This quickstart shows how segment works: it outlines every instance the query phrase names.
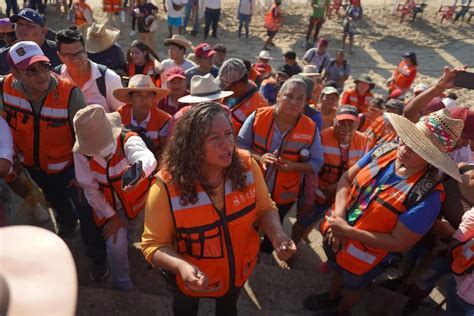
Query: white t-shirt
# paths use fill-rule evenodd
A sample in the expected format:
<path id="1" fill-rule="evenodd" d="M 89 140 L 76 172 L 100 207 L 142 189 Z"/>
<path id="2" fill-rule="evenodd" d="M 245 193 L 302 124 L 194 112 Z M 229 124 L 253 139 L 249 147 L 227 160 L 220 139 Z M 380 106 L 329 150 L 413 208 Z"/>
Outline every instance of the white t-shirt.
<path id="1" fill-rule="evenodd" d="M 160 76 L 161 82 L 162 87 L 165 88 L 167 87 L 166 83 L 166 79 L 165 75 L 166 71 L 167 70 L 174 67 L 180 67 L 185 72 L 187 70 L 196 66 L 196 64 L 188 59 L 185 59 L 183 63 L 179 65 L 177 64 L 172 60 L 168 58 L 162 61 L 161 64 L 163 71 L 162 71 Z"/>
<path id="2" fill-rule="evenodd" d="M 255 7 L 255 0 L 240 0 L 239 2 L 238 13 L 247 15 L 251 15 L 253 14 L 253 10 Z"/>
<path id="3" fill-rule="evenodd" d="M 5 159 L 13 163 L 13 157 L 14 153 L 13 140 L 11 132 L 9 126 L 5 120 L 0 115 L 0 157 L 1 159 Z"/>
<path id="4" fill-rule="evenodd" d="M 184 11 L 185 13 L 184 5 L 188 3 L 188 0 L 166 0 L 166 6 L 168 11 L 167 13 L 169 17 L 176 18 L 183 17 Z M 178 11 L 176 11 L 173 7 L 173 2 L 177 5 L 183 5 L 182 9 Z"/>
<path id="5" fill-rule="evenodd" d="M 221 7 L 221 0 L 205 0 L 205 8 L 216 9 L 220 9 Z"/>

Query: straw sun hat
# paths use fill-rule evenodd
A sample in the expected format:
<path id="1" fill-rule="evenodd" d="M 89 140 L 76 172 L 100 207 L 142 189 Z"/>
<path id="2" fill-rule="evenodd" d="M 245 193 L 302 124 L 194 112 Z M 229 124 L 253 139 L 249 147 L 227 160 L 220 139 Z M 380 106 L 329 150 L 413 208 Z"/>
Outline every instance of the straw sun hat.
<path id="1" fill-rule="evenodd" d="M 78 111 L 74 117 L 73 121 L 76 137 L 76 141 L 71 151 L 80 153 L 87 156 L 92 156 L 97 154 L 115 141 L 122 131 L 122 126 L 121 117 L 118 112 L 106 113 L 103 107 L 97 104 L 92 104 Z"/>
<path id="2" fill-rule="evenodd" d="M 461 182 L 461 177 L 455 162 L 446 154 L 453 149 L 460 137 L 464 126 L 464 121 L 457 119 L 453 119 L 449 111 L 445 109 L 442 109 L 422 117 L 416 124 L 402 116 L 396 114 L 390 113 L 385 114 L 401 139 L 407 146 L 427 162 L 458 181 Z"/>
<path id="3" fill-rule="evenodd" d="M 114 90 L 113 95 L 117 100 L 126 103 L 131 103 L 131 97 L 130 93 L 139 91 L 144 92 L 155 92 L 155 100 L 160 100 L 164 98 L 170 94 L 170 90 L 161 88 L 157 88 L 153 82 L 150 76 L 146 75 L 137 74 L 130 78 L 127 88 L 121 88 Z"/>
<path id="4" fill-rule="evenodd" d="M 83 34 L 86 48 L 89 53 L 96 53 L 101 52 L 111 47 L 117 40 L 120 34 L 120 30 L 109 26 L 105 24 L 100 24 L 95 22 L 92 24 L 84 24 L 77 29 Z"/>
<path id="5" fill-rule="evenodd" d="M 207 101 L 216 100 L 227 97 L 233 94 L 233 91 L 222 91 L 219 85 L 214 77 L 210 74 L 206 74 L 205 76 L 196 75 L 191 79 L 190 88 L 190 95 L 185 96 L 178 99 L 179 102 L 184 103 L 197 103 Z"/>

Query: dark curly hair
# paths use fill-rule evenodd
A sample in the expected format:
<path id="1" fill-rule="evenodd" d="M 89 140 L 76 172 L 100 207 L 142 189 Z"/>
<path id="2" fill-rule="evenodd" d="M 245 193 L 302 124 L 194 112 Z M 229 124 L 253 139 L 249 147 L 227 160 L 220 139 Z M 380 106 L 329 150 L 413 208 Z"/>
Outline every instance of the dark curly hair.
<path id="1" fill-rule="evenodd" d="M 218 114 L 224 114 L 228 120 L 231 127 L 232 125 L 227 114 L 219 103 L 209 101 L 200 103 L 191 107 L 177 122 L 164 150 L 161 163 L 161 169 L 166 177 L 171 177 L 171 183 L 176 186 L 181 196 L 180 202 L 182 205 L 195 204 L 198 200 L 196 183 L 199 183 L 208 193 L 213 194 L 216 188 L 209 184 L 202 168 L 205 162 L 204 143 L 209 131 L 211 123 Z M 233 190 L 238 190 L 242 191 L 246 186 L 246 178 L 244 166 L 237 153 L 236 148 L 234 148 L 231 165 L 225 170 L 225 178 L 231 181 Z"/>

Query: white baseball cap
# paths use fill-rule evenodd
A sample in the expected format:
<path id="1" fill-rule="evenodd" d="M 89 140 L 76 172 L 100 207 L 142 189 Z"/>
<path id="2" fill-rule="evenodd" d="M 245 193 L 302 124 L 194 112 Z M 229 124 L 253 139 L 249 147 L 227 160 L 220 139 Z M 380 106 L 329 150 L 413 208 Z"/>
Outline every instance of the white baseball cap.
<path id="1" fill-rule="evenodd" d="M 15 44 L 9 49 L 8 58 L 8 62 L 10 66 L 17 69 L 24 70 L 34 63 L 42 61 L 47 62 L 51 62 L 47 56 L 46 57 L 40 47 L 35 42 L 29 41 L 22 41 Z"/>

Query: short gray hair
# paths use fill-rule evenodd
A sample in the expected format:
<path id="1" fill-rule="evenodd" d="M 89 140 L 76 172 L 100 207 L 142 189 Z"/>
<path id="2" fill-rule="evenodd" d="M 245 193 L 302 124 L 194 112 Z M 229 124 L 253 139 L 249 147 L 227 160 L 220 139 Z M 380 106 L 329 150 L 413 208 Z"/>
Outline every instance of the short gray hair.
<path id="1" fill-rule="evenodd" d="M 307 98 L 307 85 L 304 80 L 300 78 L 296 78 L 292 77 L 284 82 L 280 89 L 280 92 L 285 91 L 290 88 L 290 86 L 298 85 L 302 87 L 304 90 Z"/>

